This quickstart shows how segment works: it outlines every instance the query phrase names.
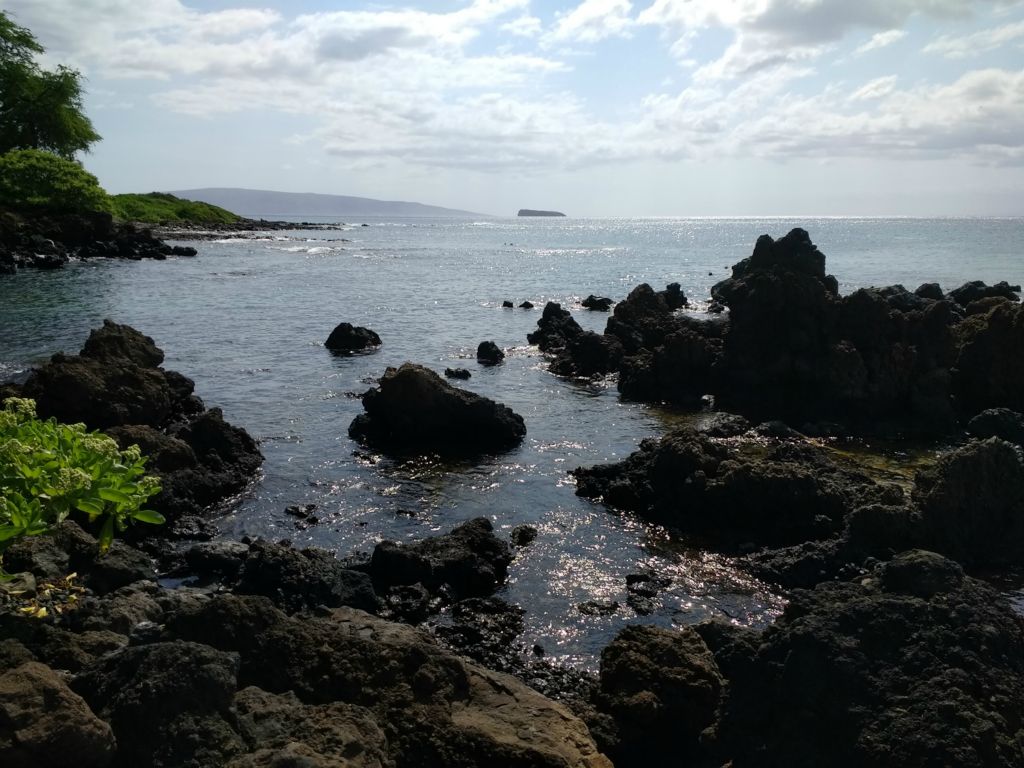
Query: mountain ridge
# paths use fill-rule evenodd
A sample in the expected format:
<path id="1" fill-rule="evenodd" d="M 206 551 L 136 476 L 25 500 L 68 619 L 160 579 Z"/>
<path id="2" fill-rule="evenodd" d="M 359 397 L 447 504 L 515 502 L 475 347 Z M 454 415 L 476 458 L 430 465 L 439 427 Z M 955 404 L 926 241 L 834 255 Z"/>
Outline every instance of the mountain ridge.
<path id="1" fill-rule="evenodd" d="M 169 194 L 222 207 L 236 214 L 250 218 L 264 218 L 278 216 L 326 216 L 350 217 L 363 216 L 482 217 L 486 214 L 404 201 L 388 201 L 361 197 L 315 193 L 300 193 L 225 187 L 208 187 L 183 190 L 170 190 Z"/>

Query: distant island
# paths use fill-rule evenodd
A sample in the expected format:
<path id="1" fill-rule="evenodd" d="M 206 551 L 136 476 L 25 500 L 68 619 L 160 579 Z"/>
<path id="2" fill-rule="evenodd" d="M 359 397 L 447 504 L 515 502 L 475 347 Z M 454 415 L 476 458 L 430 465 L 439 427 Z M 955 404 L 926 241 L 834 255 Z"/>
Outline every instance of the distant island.
<path id="1" fill-rule="evenodd" d="M 221 207 L 248 218 L 296 217 L 334 217 L 351 219 L 366 216 L 453 217 L 480 217 L 486 214 L 401 201 L 384 201 L 358 197 L 310 193 L 296 193 L 236 188 L 202 188 L 198 189 L 171 191 L 173 195 L 191 200 L 204 202 Z"/>
<path id="2" fill-rule="evenodd" d="M 565 217 L 566 214 L 556 211 L 535 210 L 529 209 L 520 209 L 517 215 L 520 217 Z"/>

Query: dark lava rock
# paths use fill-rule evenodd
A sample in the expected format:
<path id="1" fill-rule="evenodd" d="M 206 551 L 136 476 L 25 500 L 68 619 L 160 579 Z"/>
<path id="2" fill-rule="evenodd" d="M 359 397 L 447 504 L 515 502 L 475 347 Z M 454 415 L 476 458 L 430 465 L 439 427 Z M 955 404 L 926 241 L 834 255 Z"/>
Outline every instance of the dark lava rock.
<path id="1" fill-rule="evenodd" d="M 191 572 L 204 579 L 223 579 L 229 581 L 235 580 L 244 562 L 249 555 L 250 549 L 249 545 L 240 542 L 224 541 L 198 543 L 189 548 L 185 555 L 185 560 Z"/>
<path id="2" fill-rule="evenodd" d="M 961 414 L 967 418 L 989 408 L 1003 407 L 1024 413 L 1024 304 L 1001 302 L 987 312 L 967 317 L 955 330 L 960 343 L 953 373 L 953 386 L 957 396 L 957 404 Z"/>
<path id="3" fill-rule="evenodd" d="M 195 384 L 183 375 L 159 367 L 165 357 L 152 339 L 129 327 L 105 321 L 102 327 L 92 331 L 79 356 L 58 354 L 32 374 L 22 389 L 22 396 L 35 398 L 39 415 L 67 423 L 84 422 L 89 428 L 108 430 L 122 448 L 137 444 L 149 460 L 148 468 L 160 477 L 162 492 L 151 500 L 151 505 L 166 516 L 172 524 L 159 532 L 173 532 L 180 517 L 198 514 L 241 491 L 251 480 L 263 459 L 256 443 L 246 432 L 225 422 L 219 409 L 206 410 L 201 400 L 193 394 Z"/>
<path id="4" fill-rule="evenodd" d="M 1024 460 L 1019 447 L 996 438 L 974 442 L 941 456 L 934 466 L 918 474 L 914 495 L 920 514 L 919 540 L 921 544 L 968 565 L 1004 566 L 1024 562 Z"/>
<path id="5" fill-rule="evenodd" d="M 734 552 L 752 542 L 757 546 L 785 546 L 812 540 L 833 538 L 842 531 L 846 515 L 858 506 L 878 502 L 893 503 L 893 490 L 876 484 L 867 477 L 838 468 L 821 449 L 806 445 L 783 444 L 762 458 L 750 457 L 686 427 L 674 430 L 660 440 L 647 440 L 623 462 L 573 470 L 578 495 L 602 500 L 607 506 L 634 512 L 685 532 L 699 534 L 712 546 Z"/>
<path id="6" fill-rule="evenodd" d="M 729 692 L 717 730 L 720 762 L 731 760 L 734 766 L 849 767 L 873 765 L 911 766 L 1010 766 L 1024 763 L 1020 726 L 1024 719 L 1024 622 L 986 585 L 962 576 L 957 566 L 930 554 L 911 552 L 881 567 L 877 576 L 854 583 L 823 584 L 812 591 L 795 591 L 783 615 L 751 643 L 710 643 L 729 682 Z"/>
<path id="7" fill-rule="evenodd" d="M 703 730 L 714 723 L 725 685 L 722 675 L 709 648 L 699 634 L 689 627 L 671 631 L 650 626 L 628 626 L 601 653 L 599 708 L 613 717 L 618 733 L 618 744 L 611 756 L 617 766 L 687 765 L 698 750 L 698 739 Z"/>
<path id="8" fill-rule="evenodd" d="M 514 308 L 514 305 L 515 306 L 513 302 L 508 300 L 506 300 L 502 302 L 502 307 L 505 308 Z"/>
<path id="9" fill-rule="evenodd" d="M 718 412 L 712 415 L 705 423 L 700 426 L 699 431 L 712 438 L 731 438 L 740 436 L 751 429 L 751 424 L 747 419 L 737 414 Z"/>
<path id="10" fill-rule="evenodd" d="M 588 616 L 609 616 L 614 614 L 620 609 L 620 604 L 616 601 L 607 602 L 593 601 L 588 601 L 576 605 L 579 612 Z"/>
<path id="11" fill-rule="evenodd" d="M 598 297 L 592 294 L 581 302 L 581 306 L 589 310 L 605 312 L 609 311 L 614 303 L 613 299 L 602 297 Z"/>
<path id="12" fill-rule="evenodd" d="M 109 725 L 98 718 L 81 697 L 70 690 L 61 676 L 45 665 L 30 661 L 0 674 L 0 763 L 7 768 L 61 768 L 70 764 L 99 768 L 110 764 L 114 755 L 116 741 Z"/>
<path id="13" fill-rule="evenodd" d="M 471 372 L 466 369 L 458 368 L 446 368 L 444 373 L 447 378 L 451 378 L 463 380 L 468 380 L 471 376 Z"/>
<path id="14" fill-rule="evenodd" d="M 478 362 L 487 365 L 495 365 L 502 362 L 505 357 L 504 352 L 492 341 L 483 341 L 478 346 L 476 356 Z"/>
<path id="15" fill-rule="evenodd" d="M 538 532 L 535 527 L 528 525 L 519 525 L 512 529 L 510 536 L 511 540 L 516 547 L 524 547 L 529 545 L 537 538 Z"/>
<path id="16" fill-rule="evenodd" d="M 977 438 L 982 439 L 996 437 L 1020 446 L 1024 446 L 1024 415 L 1005 408 L 987 409 L 970 420 L 967 427 L 968 433 Z"/>
<path id="17" fill-rule="evenodd" d="M 939 283 L 925 283 L 918 287 L 914 292 L 917 296 L 934 301 L 940 301 L 946 298 Z"/>
<path id="18" fill-rule="evenodd" d="M 528 334 L 527 338 L 530 344 L 536 344 L 544 352 L 553 352 L 563 348 L 573 339 L 582 334 L 583 330 L 571 315 L 569 311 L 562 308 L 560 304 L 553 302 L 548 302 L 545 306 L 541 317 L 538 321 L 538 329 L 532 333 Z"/>
<path id="19" fill-rule="evenodd" d="M 369 572 L 374 584 L 382 591 L 395 586 L 422 584 L 434 594 L 442 594 L 450 600 L 489 596 L 505 582 L 512 555 L 509 545 L 494 535 L 491 521 L 481 517 L 460 525 L 447 534 L 429 538 L 413 544 L 401 544 L 391 541 L 380 542 L 374 550 L 370 563 Z"/>
<path id="20" fill-rule="evenodd" d="M 233 718 L 230 709 L 237 685 L 238 655 L 195 643 L 176 641 L 129 648 L 101 659 L 76 677 L 72 686 L 99 716 L 111 724 L 117 741 L 117 764 L 155 766 L 224 764 L 233 756 L 243 751 L 242 742 L 229 724 Z"/>
<path id="21" fill-rule="evenodd" d="M 304 608 L 349 606 L 375 613 L 379 605 L 370 580 L 367 574 L 345 568 L 330 552 L 313 548 L 300 550 L 262 541 L 252 543 L 248 556 L 241 565 L 237 584 L 234 589 L 237 593 L 267 596 L 286 611 L 293 612 Z"/>
<path id="22" fill-rule="evenodd" d="M 325 347 L 332 352 L 343 354 L 349 354 L 379 347 L 382 342 L 379 336 L 373 331 L 364 327 L 355 327 L 349 323 L 342 323 L 334 328 L 325 343 Z"/>
<path id="23" fill-rule="evenodd" d="M 526 309 L 533 309 L 535 305 L 532 302 L 528 301 L 523 301 L 519 306 L 519 308 Z"/>
<path id="24" fill-rule="evenodd" d="M 439 623 L 432 628 L 434 634 L 445 647 L 468 657 L 492 670 L 509 671 L 521 665 L 519 660 L 520 650 L 517 642 L 524 629 L 524 610 L 495 597 L 482 598 L 469 598 L 456 603 L 452 609 L 449 623 Z"/>
<path id="25" fill-rule="evenodd" d="M 507 407 L 476 394 L 451 386 L 433 372 L 421 366 L 407 363 L 397 369 L 389 368 L 381 380 L 378 388 L 370 390 L 362 397 L 366 413 L 356 417 L 349 429 L 349 436 L 382 450 L 406 454 L 435 453 L 456 456 L 507 450 L 520 443 L 527 432 L 522 418 Z"/>
<path id="26" fill-rule="evenodd" d="M 965 308 L 974 302 L 984 299 L 993 298 L 1002 298 L 1015 302 L 1019 301 L 1018 295 L 1021 291 L 1021 285 L 1012 286 L 1004 280 L 990 287 L 982 281 L 972 281 L 950 291 L 948 297 L 953 301 Z"/>
<path id="27" fill-rule="evenodd" d="M 550 367 L 552 372 L 564 376 L 591 377 L 604 375 L 616 370 L 623 359 L 624 352 L 621 342 L 614 336 L 596 334 L 590 331 L 586 331 L 569 340 L 565 348 L 559 352 Z"/>

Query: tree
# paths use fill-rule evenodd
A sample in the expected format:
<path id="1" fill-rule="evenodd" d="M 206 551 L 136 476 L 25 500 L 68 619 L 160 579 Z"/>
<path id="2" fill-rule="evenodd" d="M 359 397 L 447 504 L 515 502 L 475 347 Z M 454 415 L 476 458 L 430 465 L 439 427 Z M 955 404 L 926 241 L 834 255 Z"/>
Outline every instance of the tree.
<path id="1" fill-rule="evenodd" d="M 61 65 L 54 71 L 43 70 L 35 61 L 34 56 L 45 51 L 29 30 L 14 23 L 5 12 L 0 11 L 0 154 L 15 149 L 43 149 L 70 160 L 78 151 L 87 151 L 91 145 L 100 139 L 91 122 L 82 111 L 82 76 L 78 71 Z"/>
<path id="2" fill-rule="evenodd" d="M 95 176 L 89 173 L 76 161 L 63 158 L 49 152 L 35 149 L 12 150 L 0 156 L 0 207 L 6 206 L 11 208 L 80 213 L 100 211 L 111 212 L 111 205 L 108 197 Z"/>

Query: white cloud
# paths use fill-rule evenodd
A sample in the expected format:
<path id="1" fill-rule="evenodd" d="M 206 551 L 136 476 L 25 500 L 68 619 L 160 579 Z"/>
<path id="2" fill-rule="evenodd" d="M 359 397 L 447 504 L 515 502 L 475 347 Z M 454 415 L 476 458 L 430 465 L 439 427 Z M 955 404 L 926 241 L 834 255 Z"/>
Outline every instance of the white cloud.
<path id="1" fill-rule="evenodd" d="M 925 47 L 923 52 L 938 54 L 950 59 L 963 59 L 997 49 L 1011 42 L 1024 38 L 1024 22 L 1018 22 L 960 37 L 950 36 L 942 36 Z"/>
<path id="2" fill-rule="evenodd" d="M 858 47 L 855 51 L 855 55 L 862 55 L 872 51 L 887 47 L 905 38 L 907 34 L 904 30 L 896 29 L 877 33 L 870 38 L 867 42 Z"/>
<path id="3" fill-rule="evenodd" d="M 895 90 L 895 86 L 898 79 L 895 75 L 878 78 L 867 83 L 853 93 L 850 97 L 850 101 L 864 101 L 881 98 L 889 95 Z"/>
<path id="4" fill-rule="evenodd" d="M 534 16 L 527 15 L 523 15 L 512 21 L 502 25 L 501 29 L 515 36 L 528 38 L 537 37 L 542 33 L 542 23 L 540 19 Z"/>
<path id="5" fill-rule="evenodd" d="M 629 0 L 584 0 L 577 7 L 570 11 L 559 15 L 554 28 L 549 36 L 550 41 L 575 41 L 589 43 L 598 42 L 610 37 L 627 34 L 634 22 L 631 16 L 632 4 Z"/>

